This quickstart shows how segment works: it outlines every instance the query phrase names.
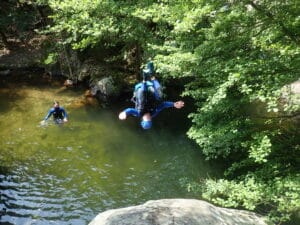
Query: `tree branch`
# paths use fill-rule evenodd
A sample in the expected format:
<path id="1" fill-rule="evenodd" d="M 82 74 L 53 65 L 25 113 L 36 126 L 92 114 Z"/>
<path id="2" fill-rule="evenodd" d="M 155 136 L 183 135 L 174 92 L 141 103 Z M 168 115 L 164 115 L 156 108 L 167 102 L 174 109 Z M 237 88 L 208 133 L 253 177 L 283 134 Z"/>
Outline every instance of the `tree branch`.
<path id="1" fill-rule="evenodd" d="M 296 35 L 289 30 L 282 22 L 281 20 L 277 20 L 274 15 L 270 12 L 264 10 L 263 8 L 252 1 L 249 1 L 249 3 L 253 8 L 259 12 L 264 14 L 265 15 L 270 19 L 274 21 L 281 27 L 282 32 L 286 34 L 291 40 L 297 43 L 299 42 L 299 41 Z"/>

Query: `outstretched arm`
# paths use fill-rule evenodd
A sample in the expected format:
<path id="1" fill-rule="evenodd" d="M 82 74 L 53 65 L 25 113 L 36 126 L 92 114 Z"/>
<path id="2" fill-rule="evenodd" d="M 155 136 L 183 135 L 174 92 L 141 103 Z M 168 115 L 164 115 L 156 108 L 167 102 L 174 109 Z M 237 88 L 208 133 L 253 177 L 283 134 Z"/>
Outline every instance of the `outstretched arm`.
<path id="1" fill-rule="evenodd" d="M 182 108 L 183 106 L 184 108 L 184 102 L 182 101 L 172 102 L 166 101 L 164 102 L 158 106 L 154 112 L 153 112 L 151 116 L 152 116 L 152 118 L 158 115 L 163 109 L 167 108 L 174 107 L 178 109 Z"/>
<path id="2" fill-rule="evenodd" d="M 45 123 L 52 114 L 54 111 L 54 110 L 52 107 L 48 112 L 46 116 L 40 123 L 42 125 L 46 124 Z"/>
<path id="3" fill-rule="evenodd" d="M 68 120 L 68 115 L 64 108 L 61 107 L 62 112 L 64 117 L 63 120 L 65 122 L 69 121 Z"/>
<path id="4" fill-rule="evenodd" d="M 54 110 L 52 107 L 48 112 L 48 113 L 44 119 L 44 121 L 48 120 L 50 116 L 51 116 L 54 111 Z"/>
<path id="5" fill-rule="evenodd" d="M 124 120 L 128 117 L 127 116 L 131 115 L 136 117 L 140 117 L 140 115 L 138 111 L 134 108 L 128 108 L 126 109 L 119 114 L 119 118 L 120 120 Z"/>

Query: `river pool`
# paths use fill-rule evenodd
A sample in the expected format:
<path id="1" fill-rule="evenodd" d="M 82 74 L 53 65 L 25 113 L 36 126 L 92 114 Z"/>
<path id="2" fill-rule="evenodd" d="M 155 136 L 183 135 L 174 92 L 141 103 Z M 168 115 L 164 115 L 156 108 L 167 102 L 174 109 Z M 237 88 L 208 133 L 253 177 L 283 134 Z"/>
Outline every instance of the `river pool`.
<path id="1" fill-rule="evenodd" d="M 10 84 L 3 82 L 0 87 L 0 214 L 0 223 L 21 225 L 26 224 L 46 225 L 50 224 L 69 225 L 86 225 L 100 212 L 110 209 L 140 204 L 150 200 L 165 198 L 200 198 L 190 193 L 180 185 L 180 179 L 185 178 L 196 181 L 216 174 L 216 165 L 212 165 L 205 161 L 198 148 L 193 142 L 186 137 L 188 119 L 186 119 L 187 112 L 183 110 L 168 109 L 164 111 L 155 119 L 153 129 L 144 132 L 139 126 L 137 118 L 130 118 L 125 121 L 118 120 L 118 112 L 125 107 L 130 105 L 129 101 L 104 107 L 98 104 L 83 104 L 83 90 L 71 89 L 64 88 L 60 85 L 49 84 L 40 86 L 27 83 Z M 62 126 L 58 126 L 51 123 L 47 126 L 42 126 L 38 123 L 44 118 L 54 99 L 60 101 L 69 114 L 69 123 Z"/>

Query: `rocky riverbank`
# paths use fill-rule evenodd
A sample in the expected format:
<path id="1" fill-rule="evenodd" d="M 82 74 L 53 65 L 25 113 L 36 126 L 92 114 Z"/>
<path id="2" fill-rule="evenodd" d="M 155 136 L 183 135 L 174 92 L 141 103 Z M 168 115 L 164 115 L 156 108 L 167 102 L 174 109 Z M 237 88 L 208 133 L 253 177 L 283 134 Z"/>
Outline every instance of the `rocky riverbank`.
<path id="1" fill-rule="evenodd" d="M 204 201 L 192 199 L 161 199 L 163 200 L 149 201 L 144 204 L 120 209 L 109 210 L 99 214 L 88 224 L 91 225 L 210 225 L 267 225 L 265 219 L 261 216 L 254 213 L 242 210 L 229 209 L 217 207 Z"/>

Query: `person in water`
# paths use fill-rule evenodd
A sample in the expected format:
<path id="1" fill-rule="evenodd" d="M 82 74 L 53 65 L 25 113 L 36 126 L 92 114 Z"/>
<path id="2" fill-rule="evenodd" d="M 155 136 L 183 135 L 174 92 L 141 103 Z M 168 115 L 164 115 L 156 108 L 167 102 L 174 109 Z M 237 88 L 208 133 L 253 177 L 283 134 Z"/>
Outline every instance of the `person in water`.
<path id="1" fill-rule="evenodd" d="M 149 111 L 139 112 L 139 110 L 135 108 L 128 108 L 123 111 L 119 114 L 119 118 L 120 120 L 124 120 L 130 115 L 141 118 L 141 120 L 140 124 L 143 129 L 150 129 L 152 126 L 152 119 L 160 113 L 163 109 L 167 108 L 174 107 L 178 109 L 184 107 L 184 102 L 180 100 L 175 102 L 167 101 L 162 102 L 160 105 L 152 110 Z"/>
<path id="2" fill-rule="evenodd" d="M 58 101 L 54 101 L 53 106 L 48 112 L 48 113 L 44 119 L 41 123 L 45 123 L 49 118 L 52 114 L 53 115 L 53 119 L 55 123 L 61 123 L 68 122 L 68 115 L 64 108 L 60 106 Z"/>

